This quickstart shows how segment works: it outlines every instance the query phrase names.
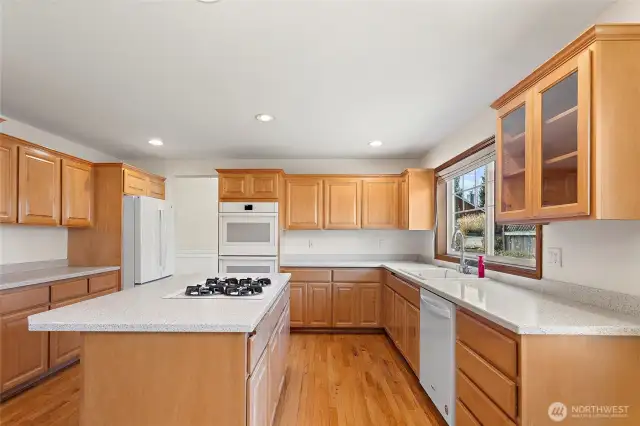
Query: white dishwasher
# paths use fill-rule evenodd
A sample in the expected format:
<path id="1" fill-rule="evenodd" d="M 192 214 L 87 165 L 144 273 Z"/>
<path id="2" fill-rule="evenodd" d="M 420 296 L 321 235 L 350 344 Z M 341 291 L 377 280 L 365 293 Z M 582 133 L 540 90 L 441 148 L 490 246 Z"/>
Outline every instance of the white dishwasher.
<path id="1" fill-rule="evenodd" d="M 455 305 L 448 301 L 424 289 L 421 289 L 420 314 L 420 382 L 432 401 L 449 425 L 453 426 L 455 422 Z"/>

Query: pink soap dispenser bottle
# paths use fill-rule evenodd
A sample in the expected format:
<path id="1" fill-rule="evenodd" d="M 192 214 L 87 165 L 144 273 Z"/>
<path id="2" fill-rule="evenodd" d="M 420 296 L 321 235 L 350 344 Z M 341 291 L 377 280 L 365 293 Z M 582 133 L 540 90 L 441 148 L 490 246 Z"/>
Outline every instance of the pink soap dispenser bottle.
<path id="1" fill-rule="evenodd" d="M 485 269 L 484 256 L 480 255 L 479 257 L 478 255 L 478 278 L 485 278 Z"/>

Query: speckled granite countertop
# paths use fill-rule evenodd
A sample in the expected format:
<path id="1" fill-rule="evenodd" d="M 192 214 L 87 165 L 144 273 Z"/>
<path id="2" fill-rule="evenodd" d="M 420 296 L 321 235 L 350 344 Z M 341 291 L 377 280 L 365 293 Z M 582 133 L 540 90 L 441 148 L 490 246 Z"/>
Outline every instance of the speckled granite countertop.
<path id="1" fill-rule="evenodd" d="M 95 267 L 80 267 L 59 266 L 55 267 L 10 273 L 0 274 L 0 291 L 51 282 L 78 278 L 107 272 L 116 271 L 121 268 L 117 266 Z"/>
<path id="2" fill-rule="evenodd" d="M 264 287 L 263 299 L 230 298 L 216 299 L 168 299 L 164 297 L 183 289 L 187 286 L 202 283 L 206 278 L 195 275 L 181 275 L 168 278 L 109 295 L 38 314 L 29 317 L 29 329 L 35 331 L 131 332 L 240 332 L 249 333 L 255 330 L 260 321 L 275 302 L 278 295 L 288 288 L 290 274 L 274 274 L 266 276 L 272 279 L 272 285 Z M 242 277 L 236 273 L 228 275 Z"/>
<path id="3" fill-rule="evenodd" d="M 632 316 L 544 294 L 488 279 L 479 280 L 474 278 L 422 279 L 409 272 L 440 267 L 429 264 L 414 262 L 347 260 L 296 260 L 288 261 L 284 258 L 280 267 L 354 268 L 365 267 L 382 267 L 402 278 L 416 284 L 422 288 L 492 321 L 501 326 L 518 334 L 588 335 L 633 336 L 640 336 L 640 317 Z"/>

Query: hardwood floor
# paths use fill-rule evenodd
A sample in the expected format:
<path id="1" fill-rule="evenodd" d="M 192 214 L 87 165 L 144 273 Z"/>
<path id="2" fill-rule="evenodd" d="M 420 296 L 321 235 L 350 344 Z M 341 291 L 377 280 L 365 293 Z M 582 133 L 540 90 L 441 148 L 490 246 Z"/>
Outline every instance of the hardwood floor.
<path id="1" fill-rule="evenodd" d="M 77 364 L 52 377 L 41 384 L 11 399 L 0 405 L 0 426 L 79 426 L 80 374 L 80 368 Z"/>
<path id="2" fill-rule="evenodd" d="M 284 391 L 277 410 L 274 426 L 313 426 L 336 425 L 341 426 L 396 425 L 445 426 L 444 422 L 419 384 L 417 379 L 386 337 L 382 334 L 358 335 L 293 334 Z M 80 366 L 73 366 L 42 384 L 0 405 L 0 426 L 78 426 L 78 416 L 80 389 Z"/>

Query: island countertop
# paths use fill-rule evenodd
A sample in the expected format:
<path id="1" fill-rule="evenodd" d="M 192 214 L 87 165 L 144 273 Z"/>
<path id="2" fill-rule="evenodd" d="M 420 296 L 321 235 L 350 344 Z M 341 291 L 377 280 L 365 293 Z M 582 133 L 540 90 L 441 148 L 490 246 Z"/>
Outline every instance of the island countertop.
<path id="1" fill-rule="evenodd" d="M 197 298 L 183 299 L 169 299 L 163 298 L 190 285 L 203 283 L 206 277 L 197 275 L 178 275 L 109 295 L 34 315 L 29 317 L 29 330 L 34 331 L 126 332 L 230 332 L 250 333 L 254 331 L 260 321 L 269 310 L 282 292 L 286 290 L 291 274 L 272 274 L 264 276 L 272 279 L 272 285 L 264 287 L 263 299 L 235 298 L 231 297 L 216 299 Z M 243 278 L 247 275 L 228 275 Z"/>

